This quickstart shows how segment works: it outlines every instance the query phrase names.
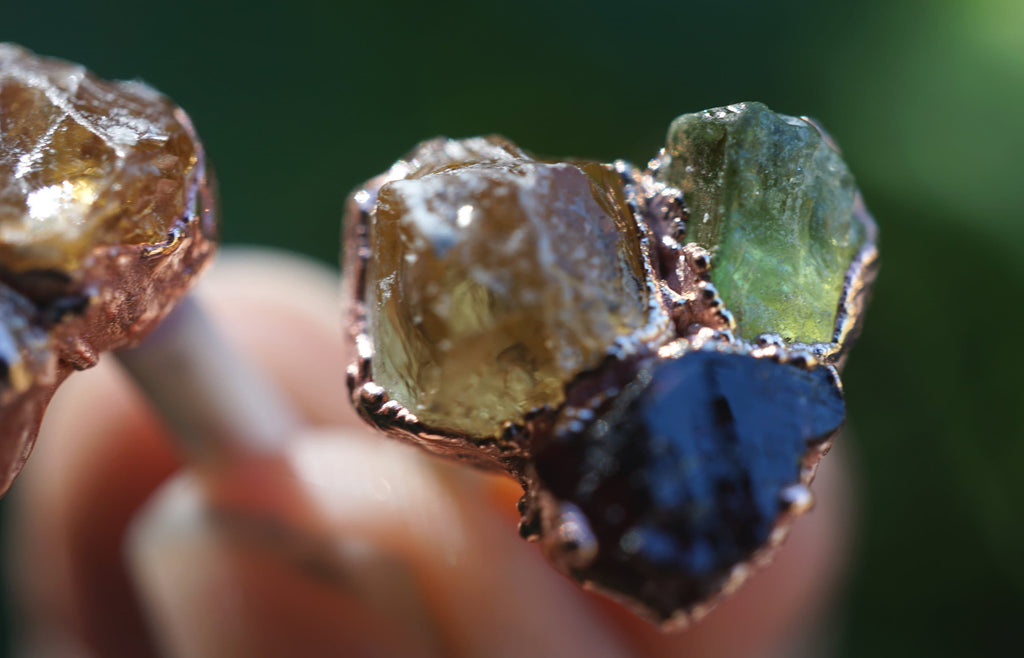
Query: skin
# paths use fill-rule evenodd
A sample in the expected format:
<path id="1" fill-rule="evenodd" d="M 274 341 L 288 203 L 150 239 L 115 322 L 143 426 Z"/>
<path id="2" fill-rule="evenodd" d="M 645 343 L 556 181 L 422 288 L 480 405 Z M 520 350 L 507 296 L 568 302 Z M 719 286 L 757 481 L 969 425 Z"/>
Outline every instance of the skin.
<path id="1" fill-rule="evenodd" d="M 7 569 L 14 586 L 21 654 L 28 656 L 453 656 L 742 657 L 791 655 L 822 627 L 845 557 L 849 509 L 840 456 L 824 459 L 815 488 L 819 504 L 797 523 L 777 558 L 697 625 L 684 632 L 665 633 L 615 603 L 577 587 L 547 564 L 536 546 L 520 540 L 515 529 L 518 486 L 506 478 L 447 464 L 367 430 L 353 415 L 346 401 L 335 275 L 303 260 L 265 252 L 226 253 L 196 290 L 223 331 L 284 393 L 307 423 L 286 437 L 281 453 L 225 468 L 183 464 L 174 441 L 112 358 L 70 379 L 51 404 L 34 456 L 12 491 Z"/>

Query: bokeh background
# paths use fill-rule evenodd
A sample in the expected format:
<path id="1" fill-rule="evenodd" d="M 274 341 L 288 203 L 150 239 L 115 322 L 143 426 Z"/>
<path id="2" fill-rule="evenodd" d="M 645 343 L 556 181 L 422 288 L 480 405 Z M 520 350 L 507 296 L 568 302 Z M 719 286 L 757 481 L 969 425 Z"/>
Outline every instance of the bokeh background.
<path id="1" fill-rule="evenodd" d="M 841 657 L 989 656 L 1015 653 L 1024 609 L 1024 414 L 1020 333 L 1024 300 L 1024 3 L 1017 0 L 869 0 L 838 4 L 780 0 L 720 0 L 622 3 L 603 0 L 427 3 L 414 1 L 253 3 L 176 0 L 172 3 L 1 0 L 0 39 L 87 64 L 105 77 L 144 79 L 169 94 L 190 111 L 220 174 L 226 242 L 274 245 L 335 262 L 340 211 L 346 194 L 424 137 L 500 132 L 536 152 L 644 162 L 658 150 L 669 120 L 680 113 L 742 100 L 762 100 L 778 111 L 817 116 L 839 141 L 882 230 L 883 266 L 864 334 L 845 373 L 859 499 L 855 559 L 841 605 L 836 644 Z"/>

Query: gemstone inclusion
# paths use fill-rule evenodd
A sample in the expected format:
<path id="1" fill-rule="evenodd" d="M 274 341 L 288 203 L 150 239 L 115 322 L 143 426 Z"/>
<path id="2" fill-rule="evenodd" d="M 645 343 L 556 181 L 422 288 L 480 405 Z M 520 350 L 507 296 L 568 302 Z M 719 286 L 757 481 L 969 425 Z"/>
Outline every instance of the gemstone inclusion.
<path id="1" fill-rule="evenodd" d="M 761 333 L 777 333 L 789 342 L 824 343 L 832 341 L 837 308 L 846 272 L 868 236 L 864 224 L 853 213 L 856 190 L 852 176 L 836 150 L 813 124 L 803 119 L 776 114 L 760 103 L 744 103 L 681 116 L 670 125 L 666 149 L 669 162 L 658 174 L 665 182 L 681 190 L 690 213 L 686 239 L 713 252 L 711 277 L 727 307 L 736 315 L 738 335 L 751 341 Z"/>
<path id="2" fill-rule="evenodd" d="M 649 306 L 638 228 L 625 200 L 617 173 L 596 163 L 549 163 L 535 160 L 501 138 L 477 138 L 458 142 L 444 139 L 425 143 L 406 160 L 410 173 L 381 187 L 370 225 L 371 260 L 367 280 L 368 317 L 375 349 L 374 378 L 392 397 L 428 425 L 477 438 L 499 436 L 505 423 L 521 421 L 533 409 L 560 405 L 567 381 L 584 369 L 595 367 L 617 341 L 648 324 Z"/>

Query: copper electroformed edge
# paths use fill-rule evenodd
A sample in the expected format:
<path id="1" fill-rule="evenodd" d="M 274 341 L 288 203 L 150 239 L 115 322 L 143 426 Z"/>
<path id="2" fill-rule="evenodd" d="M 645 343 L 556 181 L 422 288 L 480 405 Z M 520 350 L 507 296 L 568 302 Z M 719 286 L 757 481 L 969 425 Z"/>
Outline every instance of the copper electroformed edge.
<path id="1" fill-rule="evenodd" d="M 184 127 L 196 147 L 196 160 L 187 183 L 185 212 L 174 221 L 164 241 L 151 244 L 107 244 L 95 246 L 84 258 L 80 267 L 68 273 L 67 294 L 81 300 L 75 311 L 67 313 L 47 328 L 53 361 L 47 375 L 0 407 L 0 496 L 6 491 L 30 454 L 46 407 L 60 384 L 73 372 L 95 366 L 101 352 L 136 345 L 166 316 L 207 265 L 216 248 L 217 231 L 216 226 L 217 205 L 214 180 L 207 170 L 204 151 L 190 119 L 182 109 L 174 110 L 175 119 Z M 0 284 L 18 290 L 18 274 L 8 274 Z"/>
<path id="2" fill-rule="evenodd" d="M 372 380 L 373 344 L 369 333 L 365 294 L 365 277 L 370 256 L 369 226 L 379 190 L 388 182 L 403 178 L 410 167 L 405 161 L 399 161 L 390 171 L 371 180 L 351 194 L 347 202 L 343 235 L 343 275 L 342 288 L 346 303 L 348 336 L 356 357 L 346 371 L 353 405 L 362 418 L 390 436 L 413 443 L 441 457 L 486 469 L 508 472 L 524 485 L 523 470 L 529 456 L 527 443 L 535 423 L 542 423 L 557 409 L 543 408 L 532 411 L 521 424 L 508 424 L 500 437 L 473 440 L 461 434 L 424 424 L 409 410 L 388 396 L 387 392 Z M 675 333 L 671 325 L 672 310 L 663 298 L 654 274 L 653 238 L 636 213 L 632 213 L 641 244 L 646 285 L 650 301 L 647 325 L 609 347 L 609 356 L 620 358 L 649 351 L 669 341 Z"/>
<path id="3" fill-rule="evenodd" d="M 645 349 L 669 355 L 682 349 L 713 344 L 749 352 L 754 356 L 790 360 L 798 357 L 808 368 L 819 364 L 841 366 L 841 358 L 859 330 L 877 267 L 876 227 L 858 195 L 854 212 L 867 228 L 868 239 L 846 272 L 832 343 L 788 344 L 769 333 L 750 343 L 734 337 L 735 321 L 710 281 L 711 255 L 700 247 L 657 234 L 657 221 L 650 229 L 639 217 L 651 218 L 650 204 L 664 198 L 666 187 L 655 182 L 649 171 L 642 173 L 620 160 L 609 166 L 621 175 L 637 223 L 652 308 L 651 321 L 628 348 L 620 350 L 618 344 L 609 350 L 609 356 L 621 358 Z M 365 296 L 367 264 L 371 256 L 369 244 L 369 225 L 379 189 L 386 183 L 404 177 L 402 162 L 387 173 L 374 178 L 351 194 L 347 201 L 343 245 L 344 274 L 342 288 L 346 300 L 348 340 L 355 353 L 347 372 L 352 401 L 362 417 L 389 435 L 410 441 L 444 457 L 485 467 L 519 472 L 514 461 L 528 457 L 524 440 L 529 421 L 521 427 L 509 428 L 508 438 L 478 441 L 422 423 L 414 413 L 390 398 L 385 390 L 374 382 L 372 374 L 373 346 L 369 331 Z M 672 276 L 653 276 L 654 263 L 666 263 L 666 249 L 677 259 Z M 665 329 L 665 318 L 670 318 L 672 326 Z M 546 409 L 536 413 L 550 413 L 557 410 Z M 651 254 L 655 248 L 660 250 L 658 257 Z M 673 275 L 678 285 L 669 285 Z"/>
<path id="4" fill-rule="evenodd" d="M 877 226 L 857 193 L 853 213 L 866 229 L 865 243 L 846 271 L 831 343 L 787 343 L 776 334 L 764 334 L 749 342 L 735 337 L 735 320 L 709 279 L 714 260 L 708 250 L 684 241 L 686 213 L 680 192 L 656 180 L 654 174 L 665 158 L 661 153 L 644 172 L 621 160 L 605 166 L 619 173 L 639 231 L 649 294 L 657 316 L 670 321 L 658 331 L 642 330 L 645 338 L 625 353 L 611 349 L 603 364 L 567 382 L 567 389 L 615 361 L 622 363 L 630 359 L 677 358 L 697 349 L 743 354 L 790 364 L 807 369 L 825 366 L 836 389 L 842 391 L 839 374 L 850 346 L 859 332 L 878 267 Z M 477 440 L 425 424 L 373 381 L 373 342 L 369 331 L 365 296 L 367 264 L 372 255 L 369 245 L 370 220 L 382 185 L 404 177 L 409 168 L 400 160 L 389 172 L 372 179 L 352 193 L 347 201 L 343 234 L 343 295 L 346 299 L 348 340 L 356 356 L 346 371 L 352 402 L 361 417 L 388 436 L 409 442 L 443 458 L 491 470 L 504 471 L 517 479 L 525 493 L 519 505 L 521 534 L 528 540 L 539 541 L 550 561 L 563 571 L 557 534 L 550 526 L 559 517 L 558 502 L 535 486 L 529 446 L 532 434 L 550 431 L 556 416 L 573 416 L 570 399 L 555 408 L 538 409 L 521 424 L 508 426 L 500 439 Z M 682 629 L 707 614 L 718 602 L 741 586 L 757 569 L 769 563 L 786 538 L 793 520 L 813 507 L 814 498 L 810 488 L 822 456 L 828 452 L 841 427 L 806 452 L 798 482 L 782 491 L 781 512 L 766 543 L 746 561 L 736 565 L 718 593 L 666 620 L 637 600 L 584 580 L 580 585 L 617 601 L 667 630 Z M 591 392 L 596 400 L 602 394 L 598 387 Z"/>

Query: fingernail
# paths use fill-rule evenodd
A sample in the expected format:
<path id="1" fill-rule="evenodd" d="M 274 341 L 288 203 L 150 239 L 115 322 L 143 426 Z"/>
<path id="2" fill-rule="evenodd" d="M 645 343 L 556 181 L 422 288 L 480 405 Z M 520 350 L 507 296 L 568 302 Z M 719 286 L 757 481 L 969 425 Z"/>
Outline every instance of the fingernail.
<path id="1" fill-rule="evenodd" d="M 316 536 L 281 519 L 211 505 L 198 479 L 185 474 L 168 483 L 144 510 L 130 532 L 127 559 L 154 636 L 166 655 L 191 657 L 334 656 L 405 657 L 441 655 L 433 623 L 416 580 L 404 563 L 372 544 L 354 539 Z"/>

